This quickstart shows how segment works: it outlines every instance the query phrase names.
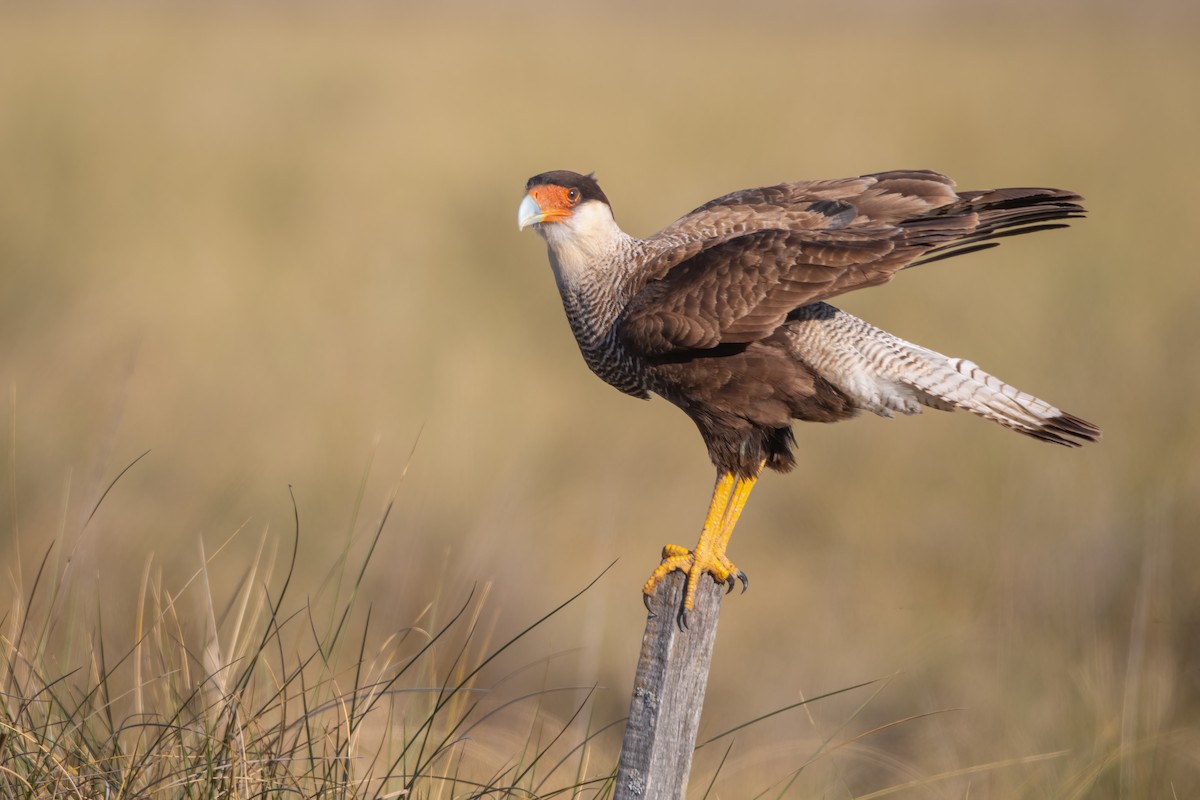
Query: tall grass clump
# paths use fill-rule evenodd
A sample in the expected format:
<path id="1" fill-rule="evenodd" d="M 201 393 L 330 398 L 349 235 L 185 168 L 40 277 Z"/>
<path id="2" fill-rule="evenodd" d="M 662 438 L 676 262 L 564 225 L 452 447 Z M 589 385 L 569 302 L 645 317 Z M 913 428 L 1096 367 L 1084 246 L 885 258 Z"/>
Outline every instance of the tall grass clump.
<path id="1" fill-rule="evenodd" d="M 190 578 L 168 587 L 153 555 L 145 563 L 133 613 L 113 615 L 106 603 L 82 602 L 70 559 L 54 558 L 55 540 L 24 580 L 19 547 L 6 562 L 10 594 L 0 620 L 0 797 L 325 797 L 593 797 L 606 792 L 609 777 L 588 772 L 592 738 L 610 727 L 592 730 L 590 688 L 546 687 L 523 693 L 496 690 L 546 660 L 534 658 L 497 676 L 498 658 L 582 594 L 577 594 L 498 646 L 489 643 L 486 588 L 456 599 L 437 597 L 413 610 L 409 625 L 381 632 L 358 591 L 384 528 L 387 510 L 355 564 L 350 544 L 316 591 L 309 595 L 296 585 L 296 553 L 302 542 L 299 514 L 286 559 L 265 532 L 245 565 L 229 565 L 232 536 L 212 553 L 203 552 Z M 525 730 L 524 739 L 500 759 L 489 757 L 486 741 L 500 727 Z M 216 597 L 209 577 L 236 568 L 241 574 L 228 596 Z M 555 717 L 540 707 L 544 697 L 568 692 L 570 714 Z M 114 648 L 123 635 L 132 645 Z"/>

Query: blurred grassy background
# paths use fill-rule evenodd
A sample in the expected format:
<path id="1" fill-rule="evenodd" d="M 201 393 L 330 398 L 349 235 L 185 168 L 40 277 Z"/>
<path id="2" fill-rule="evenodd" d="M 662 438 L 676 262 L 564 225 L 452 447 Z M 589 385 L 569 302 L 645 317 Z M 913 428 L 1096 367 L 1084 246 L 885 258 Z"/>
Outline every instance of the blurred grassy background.
<path id="1" fill-rule="evenodd" d="M 932 711 L 826 754 L 793 787 L 801 795 L 852 796 L 968 767 L 1056 752 L 1057 757 L 921 784 L 913 796 L 1193 796 L 1200 791 L 1200 366 L 1192 231 L 1200 222 L 1200 24 L 1187 4 L 964 4 L 724 5 L 613 7 L 448 5 L 442 11 L 401 6 L 33 5 L 0 9 L 0 376 L 5 386 L 0 551 L 13 591 L 27 586 L 51 539 L 115 619 L 128 613 L 147 557 L 181 575 L 241 526 L 291 536 L 290 484 L 302 519 L 301 578 L 315 586 L 348 539 L 370 531 L 393 492 L 398 500 L 367 583 L 382 636 L 429 602 L 488 582 L 498 631 L 520 629 L 619 558 L 595 591 L 526 648 L 530 660 L 553 654 L 553 680 L 601 684 L 605 719 L 623 715 L 644 618 L 638 590 L 664 542 L 694 540 L 713 475 L 688 419 L 661 401 L 637 404 L 589 375 L 568 332 L 540 241 L 516 231 L 515 210 L 526 177 L 546 169 L 596 170 L 626 230 L 646 235 L 714 195 L 759 183 L 915 167 L 940 169 L 968 188 L 1030 184 L 1072 188 L 1087 196 L 1091 218 L 1072 228 L 909 273 L 889 287 L 844 298 L 840 305 L 905 338 L 962 357 L 1105 428 L 1103 444 L 1077 452 L 1046 447 L 961 414 L 797 428 L 799 470 L 757 488 L 730 551 L 755 588 L 727 602 L 706 706 L 708 734 L 795 700 L 874 678 L 893 676 L 874 698 L 857 693 L 778 718 L 740 736 L 717 785 L 722 797 L 751 796 L 803 765 L 825 741 Z M 82 525 L 110 480 L 142 451 L 153 451 L 122 479 L 85 531 Z M 704 787 L 720 754 L 701 751 L 692 785 Z"/>

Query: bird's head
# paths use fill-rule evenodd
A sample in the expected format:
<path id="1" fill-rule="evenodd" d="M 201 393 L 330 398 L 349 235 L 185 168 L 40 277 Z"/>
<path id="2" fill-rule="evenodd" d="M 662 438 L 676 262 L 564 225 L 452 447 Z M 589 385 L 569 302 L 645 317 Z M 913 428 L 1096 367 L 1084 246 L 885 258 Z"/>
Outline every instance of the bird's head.
<path id="1" fill-rule="evenodd" d="M 604 272 L 615 276 L 614 267 L 622 263 L 635 263 L 619 254 L 630 249 L 632 240 L 616 224 L 607 198 L 592 175 L 583 175 L 569 171 L 552 171 L 535 176 L 526 183 L 526 193 L 518 209 L 518 229 L 531 227 L 546 241 L 550 261 L 561 292 L 566 292 L 589 276 Z"/>
<path id="2" fill-rule="evenodd" d="M 526 193 L 518 209 L 519 230 L 531 226 L 546 238 L 557 233 L 552 228 L 562 225 L 578 230 L 587 226 L 590 219 L 598 215 L 613 218 L 607 198 L 592 175 L 586 175 L 564 170 L 543 173 L 530 178 L 526 185 Z"/>

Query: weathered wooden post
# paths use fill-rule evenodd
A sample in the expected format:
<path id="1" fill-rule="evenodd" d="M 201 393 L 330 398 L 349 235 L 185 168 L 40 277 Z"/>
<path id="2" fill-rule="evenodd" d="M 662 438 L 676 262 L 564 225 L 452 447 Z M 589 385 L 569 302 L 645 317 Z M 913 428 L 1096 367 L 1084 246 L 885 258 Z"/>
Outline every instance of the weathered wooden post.
<path id="1" fill-rule="evenodd" d="M 660 582 L 652 605 L 657 615 L 648 619 L 635 677 L 629 717 L 624 735 L 613 800 L 683 800 L 696 741 L 715 638 L 724 586 L 707 579 L 701 579 L 694 611 L 688 614 L 688 628 L 681 630 L 676 622 L 686 576 L 676 571 Z"/>

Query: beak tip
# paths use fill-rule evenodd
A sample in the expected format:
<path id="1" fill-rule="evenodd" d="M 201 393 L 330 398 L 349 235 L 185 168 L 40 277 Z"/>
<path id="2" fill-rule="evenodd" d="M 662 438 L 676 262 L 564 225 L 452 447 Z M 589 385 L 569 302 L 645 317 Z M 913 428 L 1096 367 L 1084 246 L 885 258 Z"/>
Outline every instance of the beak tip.
<path id="1" fill-rule="evenodd" d="M 523 199 L 518 209 L 518 230 L 520 231 L 529 226 L 538 223 L 544 219 L 544 215 L 541 208 L 533 197 L 527 194 Z"/>

